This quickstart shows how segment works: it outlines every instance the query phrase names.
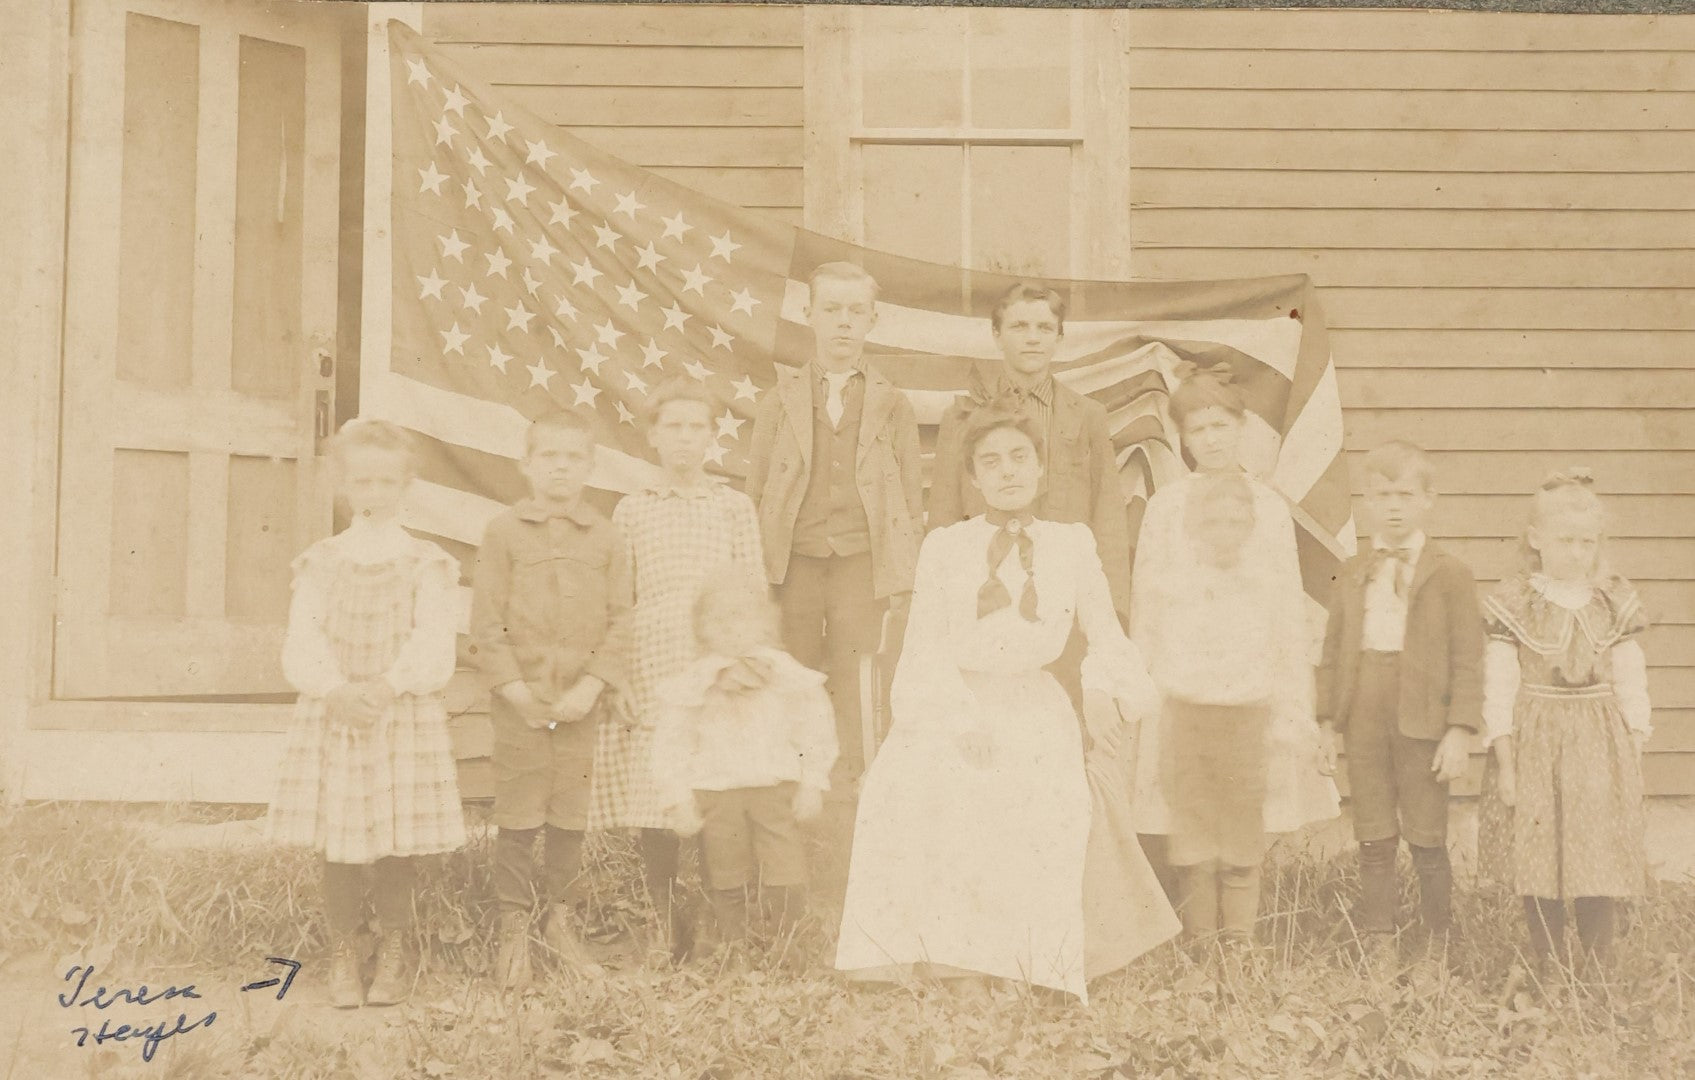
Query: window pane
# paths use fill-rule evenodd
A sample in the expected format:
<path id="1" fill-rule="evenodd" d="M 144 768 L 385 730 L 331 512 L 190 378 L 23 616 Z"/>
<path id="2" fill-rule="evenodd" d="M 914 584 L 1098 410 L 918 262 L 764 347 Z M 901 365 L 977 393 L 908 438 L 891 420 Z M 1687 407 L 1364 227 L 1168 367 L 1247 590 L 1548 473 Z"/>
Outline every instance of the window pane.
<path id="1" fill-rule="evenodd" d="M 1067 128 L 1070 123 L 1070 72 L 1072 13 L 1064 11 L 985 9 L 975 9 L 970 14 L 972 122 L 974 126 L 994 128 Z"/>
<path id="2" fill-rule="evenodd" d="M 158 386 L 186 386 L 191 379 L 195 252 L 199 33 L 195 26 L 133 14 L 126 16 L 123 146 L 116 371 L 118 378 Z"/>
<path id="3" fill-rule="evenodd" d="M 225 607 L 227 616 L 285 622 L 290 598 L 290 561 L 296 552 L 296 461 L 232 455 L 229 461 Z"/>
<path id="4" fill-rule="evenodd" d="M 114 452 L 113 461 L 110 610 L 113 615 L 142 616 L 182 616 L 186 610 L 189 482 L 189 459 L 187 453 L 120 449 Z"/>
<path id="5" fill-rule="evenodd" d="M 1071 148 L 1059 146 L 972 147 L 971 151 L 973 268 L 1016 274 L 1062 277 L 1071 275 Z"/>
<path id="6" fill-rule="evenodd" d="M 966 21 L 964 12 L 933 9 L 865 8 L 861 13 L 863 31 L 859 39 L 863 58 L 863 123 L 869 127 L 957 127 L 963 124 L 963 103 Z"/>
<path id="7" fill-rule="evenodd" d="M 963 148 L 959 146 L 908 145 L 872 145 L 863 146 L 865 244 L 869 247 L 945 265 L 959 265 L 962 260 L 961 233 L 961 210 L 963 194 Z"/>
<path id="8" fill-rule="evenodd" d="M 234 284 L 231 383 L 235 390 L 260 396 L 289 397 L 296 391 L 303 350 L 300 338 L 302 290 L 302 206 L 305 104 L 305 55 L 303 49 L 242 36 L 240 43 L 240 79 L 238 102 Z"/>

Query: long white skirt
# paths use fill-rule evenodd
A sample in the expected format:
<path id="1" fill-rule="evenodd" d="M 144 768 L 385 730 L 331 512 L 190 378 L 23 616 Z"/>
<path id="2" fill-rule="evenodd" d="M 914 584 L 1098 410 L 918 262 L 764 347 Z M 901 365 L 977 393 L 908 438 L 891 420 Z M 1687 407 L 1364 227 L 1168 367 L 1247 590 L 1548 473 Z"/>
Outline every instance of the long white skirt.
<path id="1" fill-rule="evenodd" d="M 1084 864 L 1090 829 L 1090 793 L 1084 769 L 1080 730 L 1070 700 L 1052 676 L 1040 669 L 1009 674 L 965 672 L 976 701 L 962 705 L 971 715 L 942 717 L 898 716 L 863 781 L 835 967 L 863 978 L 897 979 L 915 963 L 1029 982 L 1086 997 L 1083 898 Z M 993 732 L 993 758 L 985 768 L 973 766 L 960 753 L 954 738 L 960 727 L 974 722 Z"/>

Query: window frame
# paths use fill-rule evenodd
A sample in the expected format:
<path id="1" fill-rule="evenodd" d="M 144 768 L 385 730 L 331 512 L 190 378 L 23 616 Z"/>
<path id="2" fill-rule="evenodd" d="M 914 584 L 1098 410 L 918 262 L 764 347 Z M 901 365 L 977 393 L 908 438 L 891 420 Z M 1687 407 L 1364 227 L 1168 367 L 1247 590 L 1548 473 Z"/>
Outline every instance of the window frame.
<path id="1" fill-rule="evenodd" d="M 1068 271 L 1055 277 L 1126 279 L 1131 273 L 1130 186 L 1130 127 L 1126 113 L 1130 88 L 1128 12 L 1077 9 L 1067 13 L 1071 26 L 1071 121 L 1069 127 L 1045 129 L 988 128 L 973 126 L 896 128 L 863 126 L 862 24 L 867 12 L 857 6 L 808 7 L 805 23 L 804 225 L 810 230 L 863 246 L 865 233 L 862 151 L 865 145 L 924 145 L 960 147 L 966 167 L 961 204 L 962 263 L 972 268 L 970 151 L 978 146 L 1057 146 L 1071 149 L 1071 228 Z M 971 116 L 970 78 L 962 76 L 962 118 Z M 970 71 L 969 38 L 964 63 Z"/>

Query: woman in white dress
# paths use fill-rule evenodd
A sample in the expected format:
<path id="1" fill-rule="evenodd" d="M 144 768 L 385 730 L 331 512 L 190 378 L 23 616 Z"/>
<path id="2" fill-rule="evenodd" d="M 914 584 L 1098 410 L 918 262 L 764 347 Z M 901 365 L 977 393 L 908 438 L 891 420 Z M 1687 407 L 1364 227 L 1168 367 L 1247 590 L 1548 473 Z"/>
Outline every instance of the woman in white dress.
<path id="1" fill-rule="evenodd" d="M 1097 746 L 1109 749 L 1124 741 L 1124 716 L 1133 721 L 1155 706 L 1154 691 L 1138 653 L 1118 622 L 1089 527 L 1035 520 L 1029 514 L 1042 472 L 1040 435 L 1026 419 L 989 413 L 976 419 L 966 439 L 964 460 L 990 511 L 931 533 L 921 548 L 907 634 L 891 691 L 893 726 L 863 782 L 835 966 L 859 978 L 896 982 L 916 969 L 940 977 L 992 976 L 1068 992 L 1086 1001 L 1086 980 L 1097 973 L 1085 960 L 1084 870 L 1092 817 L 1081 730 L 1070 698 L 1044 666 L 1058 658 L 1075 623 L 1090 645 L 1083 669 L 1086 723 Z M 1179 926 L 1139 848 L 1130 844 L 1123 909 L 1138 922 L 1138 942 L 1114 942 L 1121 963 L 1172 937 Z"/>
<path id="2" fill-rule="evenodd" d="M 1242 469 L 1242 449 L 1246 412 L 1243 396 L 1224 373 L 1205 369 L 1184 380 L 1171 397 L 1171 413 L 1196 472 L 1157 491 L 1148 503 L 1136 549 L 1132 579 L 1131 632 L 1163 697 L 1161 712 L 1144 720 L 1138 732 L 1134 818 L 1141 833 L 1170 838 L 1170 860 L 1180 872 L 1180 907 L 1191 932 L 1250 935 L 1258 900 L 1258 871 L 1266 834 L 1287 833 L 1339 813 L 1338 795 L 1321 759 L 1315 715 L 1311 622 L 1288 504 L 1279 493 Z M 1245 530 L 1222 572 L 1210 556 L 1203 502 L 1225 483 L 1243 492 Z M 1247 821 L 1221 792 L 1249 793 L 1260 802 Z"/>

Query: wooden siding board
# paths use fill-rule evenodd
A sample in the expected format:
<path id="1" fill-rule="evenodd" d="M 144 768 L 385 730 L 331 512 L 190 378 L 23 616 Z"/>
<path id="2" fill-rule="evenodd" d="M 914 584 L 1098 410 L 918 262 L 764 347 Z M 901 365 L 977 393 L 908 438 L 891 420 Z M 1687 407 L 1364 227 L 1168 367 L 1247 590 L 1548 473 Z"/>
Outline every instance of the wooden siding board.
<path id="1" fill-rule="evenodd" d="M 1323 170 L 1343 161 L 1354 171 L 1524 172 L 1529 173 L 1686 173 L 1695 159 L 1695 131 L 1643 131 L 1372 130 L 1144 129 L 1135 134 L 1139 162 L 1155 167 Z"/>
<path id="2" fill-rule="evenodd" d="M 1574 454 L 1589 450 L 1695 450 L 1695 427 L 1682 410 L 1615 410 L 1578 408 L 1550 411 L 1495 409 L 1384 409 L 1348 408 L 1344 416 L 1346 448 L 1364 449 L 1390 439 L 1407 439 L 1435 449 L 1489 450 L 1507 447 L 1558 449 Z"/>
<path id="3" fill-rule="evenodd" d="M 1132 171 L 1130 185 L 1133 208 L 1221 207 L 1405 209 L 1684 210 L 1695 208 L 1695 162 L 1685 171 L 1646 173 L 1607 171 L 1575 173 L 1350 170 L 1348 161 L 1338 158 L 1307 169 L 1261 167 L 1221 169 L 1145 164 Z"/>
<path id="4" fill-rule="evenodd" d="M 1140 47 L 1178 50 L 1215 49 L 1310 50 L 1315 41 L 1327 41 L 1352 50 L 1499 50 L 1510 48 L 1539 52 L 1654 51 L 1695 48 L 1695 15 L 1636 16 L 1563 14 L 1555 18 L 1525 13 L 1439 11 L 1291 10 L 1264 11 L 1138 10 L 1130 14 L 1132 33 Z"/>
<path id="5" fill-rule="evenodd" d="M 560 126 L 650 126 L 657 122 L 680 127 L 695 126 L 798 127 L 803 123 L 801 97 L 793 89 L 760 87 L 615 86 L 507 86 L 506 95 L 544 120 Z"/>
<path id="6" fill-rule="evenodd" d="M 1133 127 L 1147 129 L 1311 130 L 1315 129 L 1549 131 L 1636 131 L 1689 130 L 1695 127 L 1695 93 L 1670 91 L 1549 90 L 1545 91 L 1357 90 L 1343 94 L 1325 90 L 1182 90 L 1141 88 L 1132 92 L 1128 108 Z"/>
<path id="7" fill-rule="evenodd" d="M 680 45 L 707 46 L 800 46 L 802 37 L 803 8 L 788 5 L 574 4 L 564 7 L 542 4 L 432 3 L 425 11 L 424 31 L 442 43 L 501 43 L 516 42 L 626 46 Z"/>
<path id="8" fill-rule="evenodd" d="M 1559 449 L 1509 447 L 1478 450 L 1433 450 L 1438 490 L 1444 492 L 1528 496 L 1548 473 L 1574 464 L 1574 451 Z M 1583 451 L 1575 460 L 1594 469 L 1598 489 L 1606 494 L 1695 494 L 1695 452 L 1670 450 L 1638 451 L 1604 449 Z M 1364 448 L 1355 448 L 1348 453 L 1356 488 L 1361 482 Z"/>
<path id="9" fill-rule="evenodd" d="M 591 45 L 504 44 L 442 46 L 447 55 L 487 76 L 494 85 L 684 86 L 801 87 L 802 74 L 801 49 L 692 46 L 650 46 L 626 48 Z"/>
<path id="10" fill-rule="evenodd" d="M 1417 330 L 1359 329 L 1333 328 L 1330 334 L 1332 352 L 1339 362 L 1350 366 L 1567 367 L 1621 366 L 1681 369 L 1695 364 L 1695 332 L 1672 330 L 1647 331 L 1518 329 L 1512 330 L 1459 329 L 1440 327 Z"/>
<path id="11" fill-rule="evenodd" d="M 1406 209 L 1391 214 L 1369 209 L 1312 208 L 1279 210 L 1208 208 L 1141 209 L 1136 213 L 1138 244 L 1154 247 L 1440 249 L 1598 249 L 1687 250 L 1695 233 L 1695 211 L 1511 210 Z"/>
<path id="12" fill-rule="evenodd" d="M 1205 89 L 1568 90 L 1574 87 L 1601 87 L 1623 91 L 1695 91 L 1695 53 L 1670 50 L 1610 52 L 1460 51 L 1395 49 L 1379 38 L 1379 49 L 1234 50 L 1224 49 L 1171 50 L 1138 46 L 1131 51 L 1132 87 Z"/>
<path id="13" fill-rule="evenodd" d="M 1139 250 L 1134 255 L 1139 278 L 1174 280 L 1308 274 L 1326 295 L 1335 287 L 1466 288 L 1480 290 L 1499 288 L 1662 288 L 1682 284 L 1695 286 L 1695 250 L 1626 251 L 1370 250 L 1169 248 Z M 1695 208 L 1695 179 L 1691 177 L 1691 208 Z"/>
<path id="14" fill-rule="evenodd" d="M 1341 370 L 1342 400 L 1355 407 L 1390 408 L 1559 408 L 1579 406 L 1587 408 L 1695 408 L 1695 369 L 1656 371 L 1652 369 L 1534 369 L 1374 368 Z"/>
<path id="15" fill-rule="evenodd" d="M 1367 288 L 1334 285 L 1325 291 L 1324 306 L 1328 323 L 1337 327 L 1540 329 L 1651 330 L 1670 328 L 1695 330 L 1695 288 L 1619 289 L 1533 289 Z"/>

